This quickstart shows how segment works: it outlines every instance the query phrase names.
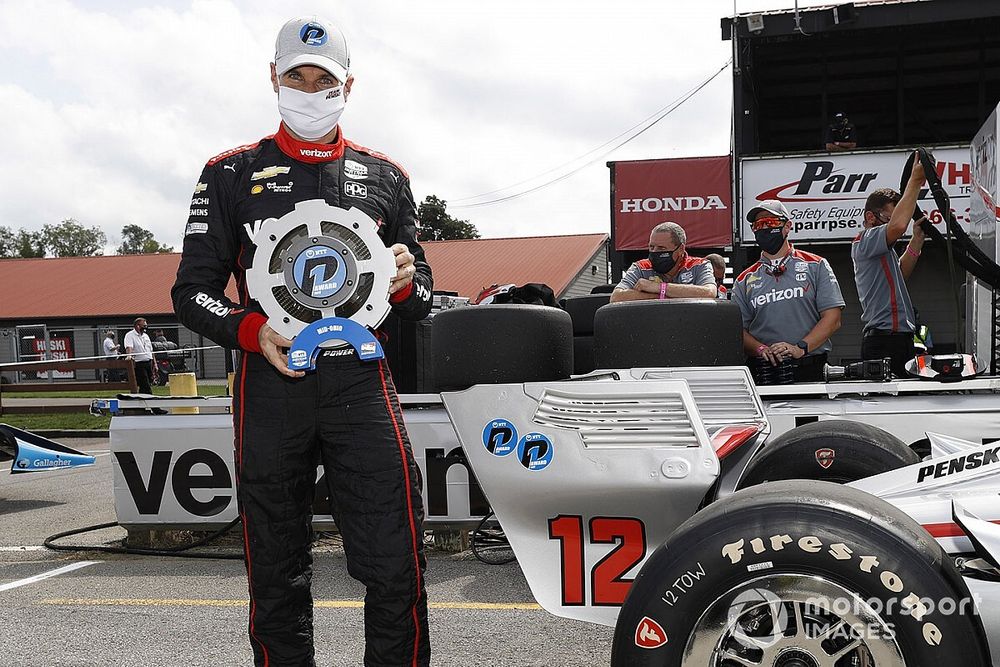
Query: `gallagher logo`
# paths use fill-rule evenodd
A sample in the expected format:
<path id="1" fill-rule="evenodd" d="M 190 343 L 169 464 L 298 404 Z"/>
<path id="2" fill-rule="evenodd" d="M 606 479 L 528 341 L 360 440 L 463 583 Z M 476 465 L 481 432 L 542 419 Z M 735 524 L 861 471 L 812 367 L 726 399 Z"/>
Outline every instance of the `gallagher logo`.
<path id="1" fill-rule="evenodd" d="M 655 649 L 660 647 L 667 643 L 667 635 L 663 628 L 654 620 L 645 615 L 641 620 L 636 629 L 635 638 L 635 645 L 644 649 Z"/>

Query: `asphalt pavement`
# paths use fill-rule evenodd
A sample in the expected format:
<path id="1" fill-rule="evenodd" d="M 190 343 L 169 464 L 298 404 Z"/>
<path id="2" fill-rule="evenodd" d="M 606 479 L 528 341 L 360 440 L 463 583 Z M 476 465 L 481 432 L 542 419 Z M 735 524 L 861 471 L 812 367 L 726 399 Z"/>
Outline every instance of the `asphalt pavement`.
<path id="1" fill-rule="evenodd" d="M 121 666 L 175 665 L 187 667 L 251 665 L 251 654 L 246 639 L 247 595 L 243 563 L 238 560 L 197 560 L 87 552 L 73 553 L 52 552 L 40 546 L 46 537 L 56 532 L 115 520 L 111 464 L 107 439 L 66 440 L 66 444 L 98 455 L 95 467 L 10 476 L 6 462 L 0 476 L 0 654 L 3 664 L 30 667 L 110 665 Z M 433 665 L 444 667 L 483 665 L 519 667 L 608 665 L 612 629 L 554 617 L 538 607 L 516 563 L 498 566 L 480 563 L 468 553 L 450 554 L 432 551 L 428 555 L 427 580 Z M 333 540 L 326 540 L 314 552 L 315 643 L 317 665 L 359 666 L 363 651 L 362 622 L 363 588 L 347 575 L 345 559 Z M 114 543 L 125 535 L 116 528 L 64 540 L 84 544 Z"/>

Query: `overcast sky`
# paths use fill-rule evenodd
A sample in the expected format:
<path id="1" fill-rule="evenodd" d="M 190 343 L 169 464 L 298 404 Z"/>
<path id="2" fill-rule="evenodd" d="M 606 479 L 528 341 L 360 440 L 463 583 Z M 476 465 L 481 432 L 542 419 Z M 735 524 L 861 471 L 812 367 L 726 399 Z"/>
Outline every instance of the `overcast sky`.
<path id="1" fill-rule="evenodd" d="M 0 162 L 0 225 L 33 229 L 70 217 L 104 230 L 112 247 L 119 242 L 122 225 L 134 223 L 150 229 L 159 240 L 179 247 L 192 189 L 205 161 L 219 152 L 275 132 L 279 120 L 268 76 L 276 32 L 288 17 L 318 13 L 341 22 L 349 40 L 356 83 L 341 122 L 347 137 L 392 156 L 409 170 L 417 202 L 432 193 L 448 201 L 452 214 L 472 221 L 486 237 L 603 232 L 609 229 L 609 177 L 605 161 L 726 154 L 730 148 L 731 69 L 641 137 L 561 182 L 524 197 L 491 206 L 458 209 L 450 204 L 534 177 L 590 151 L 669 104 L 719 69 L 729 57 L 731 44 L 720 39 L 720 17 L 733 15 L 733 0 L 503 0 L 393 0 L 297 2 L 207 0 L 147 3 L 140 0 L 0 0 L 0 102 L 7 124 Z M 790 7 L 792 0 L 737 0 L 738 12 Z M 560 175 L 564 169 L 498 195 L 509 194 Z"/>

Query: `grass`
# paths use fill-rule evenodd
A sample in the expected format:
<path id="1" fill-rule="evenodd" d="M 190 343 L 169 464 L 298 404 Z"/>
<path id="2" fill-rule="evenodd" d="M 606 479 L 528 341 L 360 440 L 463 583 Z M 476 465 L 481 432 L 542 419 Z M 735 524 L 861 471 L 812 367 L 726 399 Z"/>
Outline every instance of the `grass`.
<path id="1" fill-rule="evenodd" d="M 0 415 L 0 423 L 5 423 L 14 427 L 29 431 L 60 430 L 108 430 L 111 416 L 96 417 L 86 413 L 59 413 L 57 414 L 6 414 Z"/>
<path id="2" fill-rule="evenodd" d="M 2 396 L 6 398 L 35 398 L 39 399 L 48 398 L 114 398 L 122 391 L 63 391 L 41 392 L 14 392 L 2 391 Z M 225 384 L 200 384 L 197 392 L 201 396 L 222 396 L 226 394 L 227 388 Z M 170 396 L 169 386 L 153 386 L 153 394 L 159 396 Z"/>

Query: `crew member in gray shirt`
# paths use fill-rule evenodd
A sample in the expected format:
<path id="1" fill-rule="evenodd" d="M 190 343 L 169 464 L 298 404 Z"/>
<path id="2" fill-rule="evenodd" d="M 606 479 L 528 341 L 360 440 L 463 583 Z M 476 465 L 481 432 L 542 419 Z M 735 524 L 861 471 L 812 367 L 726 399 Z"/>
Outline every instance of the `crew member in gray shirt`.
<path id="1" fill-rule="evenodd" d="M 663 222 L 654 227 L 650 233 L 648 258 L 633 263 L 625 273 L 610 297 L 611 303 L 636 300 L 679 298 L 716 298 L 717 291 L 712 266 L 706 259 L 692 256 L 686 253 L 686 233 L 680 225 L 672 222 Z"/>
<path id="2" fill-rule="evenodd" d="M 840 327 L 842 310 L 845 304 L 835 275 L 827 260 L 817 255 L 793 248 L 787 239 L 791 229 L 790 214 L 779 200 L 765 200 L 750 210 L 747 217 L 761 251 L 761 259 L 739 275 L 734 284 L 732 300 L 740 306 L 743 322 L 743 345 L 748 356 L 775 365 L 792 362 L 795 382 L 822 381 L 824 364 L 831 349 L 830 336 Z"/>
<path id="3" fill-rule="evenodd" d="M 919 159 L 915 159 L 913 169 L 903 194 L 887 188 L 873 191 L 865 203 L 864 230 L 853 240 L 851 252 L 857 288 L 862 307 L 863 337 L 861 352 L 863 359 L 891 358 L 893 373 L 900 377 L 905 376 L 905 364 L 915 356 L 913 338 L 915 327 L 914 309 L 905 282 L 915 267 L 926 237 L 920 224 L 913 224 L 912 237 L 902 256 L 897 256 L 893 249 L 894 244 L 907 232 L 925 175 Z"/>

